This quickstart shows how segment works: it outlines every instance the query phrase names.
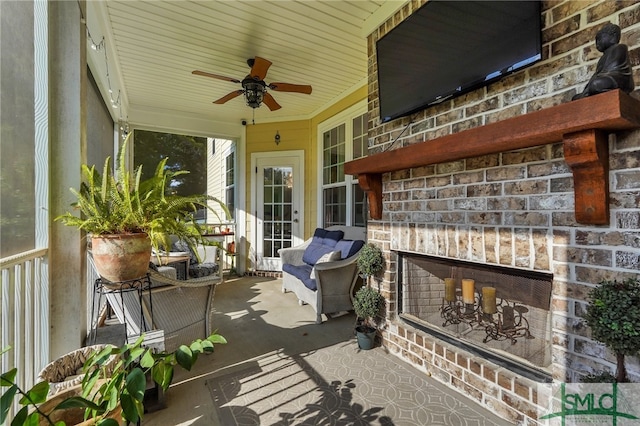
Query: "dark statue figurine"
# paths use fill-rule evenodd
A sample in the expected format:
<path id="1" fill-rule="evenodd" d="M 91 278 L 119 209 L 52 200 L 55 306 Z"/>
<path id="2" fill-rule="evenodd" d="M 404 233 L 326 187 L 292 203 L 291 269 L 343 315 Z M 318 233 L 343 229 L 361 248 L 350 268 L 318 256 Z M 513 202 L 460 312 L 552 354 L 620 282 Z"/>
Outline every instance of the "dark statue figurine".
<path id="1" fill-rule="evenodd" d="M 620 89 L 628 94 L 635 88 L 627 46 L 623 44 L 619 44 L 621 37 L 621 30 L 619 26 L 614 24 L 609 23 L 599 30 L 596 36 L 596 46 L 597 50 L 603 53 L 597 64 L 595 73 L 590 79 L 582 93 L 577 94 L 571 99 L 575 100 L 615 89 Z"/>

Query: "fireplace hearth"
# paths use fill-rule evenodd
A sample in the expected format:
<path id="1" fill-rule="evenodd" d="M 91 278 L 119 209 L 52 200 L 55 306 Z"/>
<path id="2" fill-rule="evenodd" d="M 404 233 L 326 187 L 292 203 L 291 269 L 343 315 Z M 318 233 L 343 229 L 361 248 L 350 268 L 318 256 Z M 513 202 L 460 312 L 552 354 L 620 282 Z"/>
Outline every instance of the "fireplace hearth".
<path id="1" fill-rule="evenodd" d="M 398 263 L 399 313 L 401 318 L 429 332 L 448 337 L 449 341 L 460 346 L 471 347 L 511 365 L 547 372 L 551 365 L 551 315 L 550 308 L 552 275 L 535 271 L 481 264 L 406 252 L 398 252 Z"/>

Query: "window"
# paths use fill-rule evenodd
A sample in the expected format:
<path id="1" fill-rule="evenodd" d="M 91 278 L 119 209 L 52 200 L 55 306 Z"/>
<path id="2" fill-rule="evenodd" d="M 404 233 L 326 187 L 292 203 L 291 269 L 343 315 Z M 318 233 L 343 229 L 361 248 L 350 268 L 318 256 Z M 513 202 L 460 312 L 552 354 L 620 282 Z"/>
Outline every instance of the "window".
<path id="1" fill-rule="evenodd" d="M 184 196 L 207 193 L 207 164 L 206 160 L 207 138 L 139 130 L 134 131 L 134 160 L 135 166 L 142 165 L 142 180 L 152 177 L 155 172 L 156 165 L 164 158 L 168 158 L 166 167 L 174 171 L 183 170 L 190 172 L 177 176 L 169 185 L 171 192 L 178 195 Z M 207 210 L 203 208 L 196 213 L 195 219 L 201 222 L 206 221 Z"/>
<path id="2" fill-rule="evenodd" d="M 231 214 L 231 219 L 235 219 L 235 153 L 233 150 L 225 159 L 225 202 Z"/>
<path id="3" fill-rule="evenodd" d="M 142 165 L 142 180 L 152 177 L 155 172 L 156 165 L 164 158 L 168 158 L 166 167 L 174 171 L 181 170 L 189 171 L 189 173 L 178 176 L 170 185 L 173 191 L 179 195 L 206 194 L 206 187 L 207 172 L 206 154 L 207 138 L 138 130 L 134 131 L 134 158 L 135 166 Z"/>
<path id="4" fill-rule="evenodd" d="M 368 139 L 367 114 L 361 111 L 367 107 L 359 105 L 329 122 L 320 126 L 321 158 L 322 205 L 321 209 L 322 217 L 320 221 L 323 227 L 335 225 L 366 226 L 367 218 L 367 203 L 364 191 L 359 186 L 356 179 L 349 175 L 344 175 L 344 163 L 366 155 L 368 151 Z"/>
<path id="5" fill-rule="evenodd" d="M 36 247 L 36 164 L 35 157 L 37 142 L 34 98 L 38 90 L 35 74 L 36 57 L 34 39 L 34 2 L 5 2 L 0 2 L 2 61 L 0 67 L 0 85 L 2 96 L 0 111 L 1 148 L 0 165 L 0 192 L 2 200 L 0 204 L 0 238 L 3 242 L 0 246 L 0 258 L 20 253 Z M 37 184 L 41 186 L 46 184 L 45 180 Z"/>

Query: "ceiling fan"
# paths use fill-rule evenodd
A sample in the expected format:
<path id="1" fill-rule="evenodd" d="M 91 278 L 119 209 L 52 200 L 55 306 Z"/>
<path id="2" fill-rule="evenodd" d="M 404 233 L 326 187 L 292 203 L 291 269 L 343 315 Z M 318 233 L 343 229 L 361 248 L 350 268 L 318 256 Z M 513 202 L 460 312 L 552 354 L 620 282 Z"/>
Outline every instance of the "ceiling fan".
<path id="1" fill-rule="evenodd" d="M 192 71 L 192 74 L 204 76 L 240 84 L 242 85 L 242 89 L 234 91 L 213 102 L 215 104 L 223 104 L 232 99 L 240 95 L 244 94 L 247 105 L 254 109 L 260 107 L 262 102 L 272 111 L 280 109 L 281 107 L 267 90 L 286 92 L 293 92 L 309 94 L 313 91 L 311 85 L 302 85 L 278 82 L 273 82 L 269 84 L 265 83 L 264 79 L 272 62 L 266 59 L 257 56 L 247 60 L 247 64 L 251 69 L 249 74 L 242 80 L 232 78 L 197 70 Z"/>

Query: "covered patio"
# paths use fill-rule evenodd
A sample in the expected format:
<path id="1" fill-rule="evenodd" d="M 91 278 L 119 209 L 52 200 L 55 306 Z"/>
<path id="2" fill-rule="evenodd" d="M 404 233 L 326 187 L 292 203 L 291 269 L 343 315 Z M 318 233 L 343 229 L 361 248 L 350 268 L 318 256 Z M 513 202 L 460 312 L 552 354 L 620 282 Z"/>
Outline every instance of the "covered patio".
<path id="1" fill-rule="evenodd" d="M 425 424 L 402 413 L 405 389 L 377 387 L 389 376 L 374 376 L 365 369 L 370 362 L 385 370 L 395 360 L 399 370 L 445 397 L 432 424 L 466 424 L 454 412 L 467 408 L 487 424 L 539 424 L 538 385 L 579 381 L 587 374 L 615 369 L 615 354 L 593 339 L 583 320 L 589 292 L 604 280 L 638 279 L 640 267 L 640 94 L 616 90 L 575 101 L 602 56 L 593 43 L 598 30 L 609 22 L 620 26 L 637 88 L 640 81 L 640 4 L 605 0 L 540 2 L 540 60 L 533 65 L 470 92 L 384 123 L 380 116 L 376 43 L 427 2 L 423 1 L 114 1 L 1 1 L 2 93 L 2 188 L 0 348 L 14 347 L 1 357 L 3 372 L 16 365 L 21 383 L 28 387 L 46 363 L 83 345 L 89 329 L 94 277 L 87 265 L 85 234 L 53 220 L 67 210 L 81 181 L 80 164 L 99 164 L 117 152 L 125 135 L 137 129 L 210 137 L 206 162 L 216 155 L 227 161 L 226 167 L 211 166 L 215 191 L 226 191 L 234 206 L 235 277 L 220 285 L 213 303 L 214 316 L 229 344 L 202 360 L 191 374 L 180 375 L 167 395 L 168 407 L 145 417 L 145 424 L 226 424 L 227 415 L 251 418 L 262 409 L 233 395 L 234 386 L 258 384 L 247 393 L 269 388 L 272 369 L 306 374 L 307 395 L 344 396 L 350 413 L 369 410 L 366 424 Z M 367 239 L 383 249 L 386 267 L 379 286 L 388 304 L 378 349 L 358 354 L 351 333 L 353 313 L 314 326 L 310 306 L 298 306 L 292 294 L 279 294 L 277 247 L 261 227 L 266 220 L 260 171 L 279 166 L 282 157 L 298 173 L 290 245 L 309 239 L 316 228 L 335 224 L 367 226 Z M 540 310 L 539 328 L 535 329 L 537 364 L 499 348 L 468 346 L 461 333 L 451 338 L 423 321 L 438 316 L 445 289 L 444 277 L 476 268 L 490 282 L 508 274 L 526 278 L 529 304 Z M 311 85 L 312 93 L 268 90 L 282 108 L 249 106 L 241 84 L 256 57 L 269 59 L 266 83 Z M 305 424 L 305 420 L 348 414 L 324 411 L 323 400 L 310 398 L 296 408 L 263 410 L 282 417 L 279 424 Z M 341 351 L 343 357 L 363 368 L 347 367 L 337 375 L 320 369 Z M 374 405 L 354 399 L 375 385 Z M 629 377 L 640 380 L 638 360 L 630 356 Z M 520 296 L 523 287 L 509 283 L 498 289 Z M 344 155 L 330 151 L 344 135 Z M 418 265 L 410 279 L 402 276 L 411 262 Z M 393 402 L 386 394 L 394 389 L 401 395 Z M 216 151 L 215 139 L 224 140 L 223 152 Z M 286 403 L 298 400 L 283 390 Z M 229 386 L 212 387 L 216 378 Z"/>

